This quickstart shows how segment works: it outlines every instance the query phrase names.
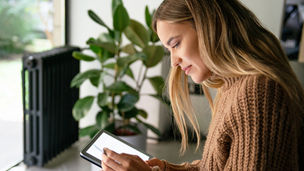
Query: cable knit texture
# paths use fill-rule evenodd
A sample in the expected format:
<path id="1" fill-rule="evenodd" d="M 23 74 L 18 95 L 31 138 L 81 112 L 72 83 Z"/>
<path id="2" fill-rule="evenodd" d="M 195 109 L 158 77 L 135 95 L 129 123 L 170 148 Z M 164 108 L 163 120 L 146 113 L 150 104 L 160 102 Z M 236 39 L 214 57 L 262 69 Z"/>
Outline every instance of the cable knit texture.
<path id="1" fill-rule="evenodd" d="M 303 141 L 296 134 L 288 103 L 289 99 L 281 86 L 277 83 L 263 76 L 242 76 L 242 77 L 226 79 L 224 85 L 220 90 L 222 94 L 218 102 L 216 112 L 210 124 L 209 131 L 205 145 L 202 160 L 195 163 L 186 163 L 178 165 L 166 163 L 166 167 L 168 171 L 181 170 L 265 170 L 301 170 L 304 161 L 303 156 Z"/>

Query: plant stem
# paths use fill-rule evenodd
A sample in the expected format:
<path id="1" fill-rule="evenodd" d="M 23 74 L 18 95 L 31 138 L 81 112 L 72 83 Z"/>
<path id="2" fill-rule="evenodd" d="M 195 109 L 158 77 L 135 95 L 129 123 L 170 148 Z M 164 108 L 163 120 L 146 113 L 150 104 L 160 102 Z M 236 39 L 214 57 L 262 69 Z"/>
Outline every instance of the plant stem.
<path id="1" fill-rule="evenodd" d="M 146 77 L 148 69 L 146 66 L 145 69 L 143 77 L 139 86 L 138 92 L 140 93 L 140 91 L 142 87 L 144 82 L 147 77 Z"/>
<path id="2" fill-rule="evenodd" d="M 139 81 L 140 83 L 141 73 L 142 75 L 143 64 L 142 64 L 139 71 L 138 78 L 136 81 L 136 84 L 138 91 L 140 87 L 139 83 L 140 85 Z"/>
<path id="3" fill-rule="evenodd" d="M 115 122 L 115 98 L 116 96 L 113 92 L 112 94 L 112 100 L 111 104 L 112 103 L 113 118 L 114 124 Z M 120 38 L 117 45 L 117 54 L 115 56 L 116 60 L 115 58 L 116 61 L 120 58 L 120 50 L 119 50 L 120 48 L 122 39 L 121 38 L 121 32 L 120 34 Z M 114 79 L 114 83 L 117 82 L 118 76 L 119 72 L 118 74 L 118 67 L 116 62 L 115 67 Z"/>
<path id="4" fill-rule="evenodd" d="M 120 49 L 119 51 L 122 42 L 120 41 L 122 41 L 121 38 L 121 32 L 120 34 L 120 38 L 118 42 L 117 49 L 118 47 L 117 52 L 116 56 L 115 54 L 116 61 L 120 58 Z M 119 75 L 118 71 L 118 68 L 117 63 L 115 63 L 115 73 L 114 82 L 116 82 L 118 78 L 118 73 Z"/>
<path id="5" fill-rule="evenodd" d="M 101 69 L 101 73 L 105 72 L 104 71 L 104 63 L 100 61 Z M 104 93 L 105 91 L 105 84 L 103 80 L 103 78 L 101 82 L 102 82 L 102 89 Z M 98 57 L 98 56 L 97 55 L 97 57 Z M 100 80 L 99 79 L 99 81 L 100 81 Z"/>

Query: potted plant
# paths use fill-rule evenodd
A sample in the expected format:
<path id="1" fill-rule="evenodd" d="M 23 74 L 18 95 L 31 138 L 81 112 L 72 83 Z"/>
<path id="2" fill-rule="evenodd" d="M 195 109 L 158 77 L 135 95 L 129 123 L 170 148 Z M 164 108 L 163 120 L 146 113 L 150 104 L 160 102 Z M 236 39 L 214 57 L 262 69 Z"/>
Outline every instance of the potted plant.
<path id="1" fill-rule="evenodd" d="M 146 27 L 139 22 L 130 18 L 127 11 L 124 6 L 122 0 L 112 0 L 113 29 L 111 28 L 98 16 L 92 10 L 88 10 L 88 14 L 91 19 L 102 27 L 106 28 L 107 32 L 101 33 L 99 37 L 95 38 L 89 38 L 87 41 L 88 48 L 84 48 L 81 52 L 74 52 L 73 55 L 76 59 L 88 62 L 98 61 L 100 65 L 100 69 L 91 69 L 80 73 L 75 76 L 71 83 L 71 87 L 79 87 L 84 81 L 89 80 L 91 84 L 102 90 L 94 96 L 87 96 L 80 99 L 76 102 L 73 108 L 73 116 L 78 121 L 87 115 L 93 103 L 96 102 L 100 109 L 96 116 L 96 123 L 87 127 L 80 129 L 80 136 L 94 136 L 100 129 L 104 129 L 116 135 L 133 135 L 141 133 L 139 126 L 141 124 L 156 134 L 161 135 L 158 129 L 144 121 L 148 115 L 146 111 L 139 106 L 135 106 L 143 94 L 142 89 L 143 84 L 147 79 L 152 85 L 157 93 L 153 94 L 148 94 L 162 101 L 162 91 L 164 84 L 164 79 L 160 76 L 147 77 L 148 70 L 161 62 L 164 55 L 164 51 L 163 47 L 155 44 L 159 41 L 157 35 L 151 29 L 151 14 L 147 6 L 145 10 Z M 136 62 L 141 64 L 139 73 L 135 76 L 131 66 Z M 125 36 L 130 42 L 126 44 L 122 43 Z"/>

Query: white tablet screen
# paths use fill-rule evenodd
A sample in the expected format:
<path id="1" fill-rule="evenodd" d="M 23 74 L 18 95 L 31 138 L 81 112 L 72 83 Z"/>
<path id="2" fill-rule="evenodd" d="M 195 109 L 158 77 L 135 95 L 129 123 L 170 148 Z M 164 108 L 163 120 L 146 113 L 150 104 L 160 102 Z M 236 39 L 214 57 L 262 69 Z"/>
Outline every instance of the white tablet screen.
<path id="1" fill-rule="evenodd" d="M 137 150 L 122 142 L 103 132 L 87 151 L 89 154 L 101 160 L 101 157 L 103 153 L 103 148 L 109 148 L 109 149 L 114 151 L 117 153 L 125 153 L 134 155 L 138 155 L 139 157 L 145 161 L 149 159 L 149 156 Z"/>

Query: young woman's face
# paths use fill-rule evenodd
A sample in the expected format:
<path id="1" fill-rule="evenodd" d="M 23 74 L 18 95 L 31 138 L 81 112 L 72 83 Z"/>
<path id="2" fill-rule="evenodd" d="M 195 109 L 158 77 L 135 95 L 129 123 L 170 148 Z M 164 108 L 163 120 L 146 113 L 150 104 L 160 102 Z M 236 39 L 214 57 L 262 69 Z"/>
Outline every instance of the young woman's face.
<path id="1" fill-rule="evenodd" d="M 190 22 L 175 23 L 171 23 L 167 21 L 159 20 L 157 22 L 157 33 L 163 45 L 170 51 L 171 59 L 171 67 L 181 67 L 185 74 L 190 76 L 195 83 L 200 83 L 207 79 L 211 74 L 210 70 L 204 64 L 199 52 L 198 45 L 198 40 L 197 35 L 195 30 Z"/>

